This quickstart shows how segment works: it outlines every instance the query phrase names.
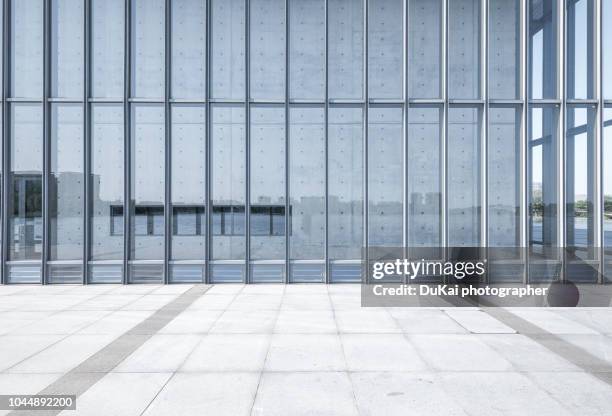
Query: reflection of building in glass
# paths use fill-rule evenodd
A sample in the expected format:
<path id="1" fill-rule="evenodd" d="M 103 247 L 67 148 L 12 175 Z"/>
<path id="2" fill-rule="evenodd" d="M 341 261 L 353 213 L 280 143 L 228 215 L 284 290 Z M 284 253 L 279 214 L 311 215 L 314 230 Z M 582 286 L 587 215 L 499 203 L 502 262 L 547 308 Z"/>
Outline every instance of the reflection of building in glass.
<path id="1" fill-rule="evenodd" d="M 43 282 L 359 282 L 368 247 L 509 247 L 492 277 L 511 281 L 568 279 L 603 282 L 612 276 L 612 164 L 612 51 L 612 26 L 595 24 L 612 20 L 612 0 L 130 0 L 4 0 L 3 72 L 2 279 L 4 283 Z"/>

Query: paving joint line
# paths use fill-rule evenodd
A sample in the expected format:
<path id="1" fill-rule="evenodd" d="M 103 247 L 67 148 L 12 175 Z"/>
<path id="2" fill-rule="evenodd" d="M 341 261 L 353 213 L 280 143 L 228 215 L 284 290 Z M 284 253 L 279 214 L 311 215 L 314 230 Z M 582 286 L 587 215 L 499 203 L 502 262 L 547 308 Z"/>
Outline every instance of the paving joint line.
<path id="1" fill-rule="evenodd" d="M 107 345 L 39 392 L 38 395 L 74 394 L 77 398 L 88 390 L 129 356 L 161 329 L 210 289 L 211 285 L 197 285 L 183 293 Z M 40 416 L 56 416 L 63 410 L 48 410 L 46 411 L 13 411 L 8 414 L 12 416 L 21 416 L 25 415 Z"/>

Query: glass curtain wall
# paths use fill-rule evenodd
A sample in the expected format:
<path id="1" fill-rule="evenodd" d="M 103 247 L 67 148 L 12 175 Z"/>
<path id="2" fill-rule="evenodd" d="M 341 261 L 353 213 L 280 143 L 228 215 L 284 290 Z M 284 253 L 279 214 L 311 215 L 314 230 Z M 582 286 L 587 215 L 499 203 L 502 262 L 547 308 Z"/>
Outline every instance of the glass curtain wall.
<path id="1" fill-rule="evenodd" d="M 492 268 L 493 278 L 502 281 L 601 280 L 612 264 L 609 153 L 612 59 L 611 0 L 139 0 L 3 0 L 6 52 L 2 57 L 2 211 L 2 281 L 6 283 L 256 282 L 348 282 L 362 279 L 363 247 L 505 247 Z"/>
<path id="2" fill-rule="evenodd" d="M 250 129 L 250 238 L 251 282 L 283 282 L 285 269 L 284 261 L 286 254 L 285 224 L 286 218 L 285 211 L 286 207 L 285 203 L 286 185 L 284 172 L 286 159 L 285 152 L 286 135 L 285 128 L 285 110 L 283 106 L 251 106 Z"/>
<path id="3" fill-rule="evenodd" d="M 323 106 L 313 105 L 291 106 L 289 116 L 289 206 L 289 253 L 290 267 L 289 282 L 323 282 L 325 278 L 325 219 L 326 211 L 325 188 L 325 159 L 326 155 L 325 142 L 325 114 Z"/>
<path id="4" fill-rule="evenodd" d="M 175 102 L 169 107 L 170 127 L 169 133 L 170 171 L 169 214 L 166 218 L 171 222 L 166 228 L 170 234 L 168 281 L 173 282 L 204 282 L 206 273 L 205 266 L 207 243 L 207 176 L 208 169 L 206 110 L 205 102 L 207 85 L 207 24 L 206 1 L 198 0 L 172 0 L 171 5 L 170 28 L 170 95 Z"/>
<path id="5" fill-rule="evenodd" d="M 594 107 L 568 106 L 566 114 L 565 150 L 566 154 L 565 169 L 565 195 L 566 269 L 567 279 L 577 282 L 584 281 L 594 282 L 598 279 L 596 273 L 597 267 L 593 268 L 591 261 L 596 258 L 595 245 L 594 207 L 596 190 L 595 169 L 595 117 L 596 113 Z"/>
<path id="6" fill-rule="evenodd" d="M 10 68 L 9 97 L 27 100 L 31 102 L 10 102 L 7 113 L 9 126 L 3 141 L 8 144 L 4 171 L 9 179 L 5 183 L 4 191 L 7 221 L 4 222 L 6 229 L 4 234 L 6 267 L 3 274 L 6 283 L 38 283 L 42 280 L 43 239 L 43 113 L 44 33 L 43 27 L 44 15 L 44 7 L 43 0 L 10 0 L 10 63 L 2 68 Z"/>

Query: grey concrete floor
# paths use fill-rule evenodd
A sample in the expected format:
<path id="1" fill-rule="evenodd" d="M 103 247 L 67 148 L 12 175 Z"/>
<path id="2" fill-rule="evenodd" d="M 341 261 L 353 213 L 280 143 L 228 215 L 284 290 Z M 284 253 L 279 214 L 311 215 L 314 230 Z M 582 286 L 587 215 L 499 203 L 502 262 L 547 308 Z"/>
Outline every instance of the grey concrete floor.
<path id="1" fill-rule="evenodd" d="M 106 285 L 102 286 L 0 286 L 0 394 L 79 393 L 76 411 L 63 411 L 61 415 L 425 415 L 555 415 L 612 415 L 612 308 L 482 310 L 474 308 L 360 308 L 359 285 L 230 285 L 202 286 Z"/>

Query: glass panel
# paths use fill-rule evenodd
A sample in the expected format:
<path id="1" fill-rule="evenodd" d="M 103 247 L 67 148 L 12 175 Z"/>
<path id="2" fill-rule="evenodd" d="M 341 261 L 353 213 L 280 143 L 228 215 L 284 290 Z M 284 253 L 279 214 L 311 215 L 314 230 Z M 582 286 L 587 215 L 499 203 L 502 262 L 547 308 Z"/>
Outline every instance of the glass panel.
<path id="1" fill-rule="evenodd" d="M 603 227 L 603 242 L 605 250 L 605 259 L 607 264 L 612 264 L 612 163 L 603 163 L 603 182 L 604 204 Z M 612 108 L 605 108 L 604 113 L 603 146 L 603 156 L 602 160 L 608 161 L 612 160 Z M 612 280 L 612 265 L 608 265 L 605 270 L 606 275 L 608 280 Z"/>
<path id="2" fill-rule="evenodd" d="M 322 107 L 293 107 L 290 111 L 290 143 L 289 147 L 290 157 L 289 167 L 290 183 L 290 258 L 294 260 L 311 260 L 324 259 L 325 215 L 325 138 L 324 111 Z"/>
<path id="3" fill-rule="evenodd" d="M 245 222 L 246 176 L 245 158 L 246 146 L 245 117 L 244 106 L 216 105 L 212 107 L 212 129 L 211 152 L 212 158 L 211 199 L 213 204 L 212 221 L 212 231 L 213 235 L 212 248 L 212 259 L 219 260 L 245 260 Z"/>
<path id="4" fill-rule="evenodd" d="M 172 7 L 172 98 L 204 98 L 205 92 L 206 23 L 206 6 L 204 0 L 172 0 Z"/>
<path id="5" fill-rule="evenodd" d="M 521 96 L 520 91 L 520 29 L 521 25 L 520 16 L 520 0 L 491 0 L 489 7 L 489 81 L 489 96 L 493 99 L 516 99 Z"/>
<path id="6" fill-rule="evenodd" d="M 328 0 L 328 29 L 329 43 L 328 47 L 329 97 L 333 99 L 363 99 L 363 73 L 364 19 L 363 0 Z"/>
<path id="7" fill-rule="evenodd" d="M 171 139 L 172 149 L 171 153 L 172 163 L 171 181 L 172 191 L 171 197 L 173 218 L 172 259 L 195 260 L 204 260 L 205 256 L 206 221 L 206 155 L 205 142 L 206 138 L 205 111 L 204 106 L 190 105 L 174 105 L 172 109 L 172 134 Z"/>
<path id="8" fill-rule="evenodd" d="M 441 75 L 440 73 L 441 67 L 442 8 L 442 2 L 438 0 L 409 0 L 409 34 L 408 39 L 409 67 L 408 71 L 409 81 L 409 94 L 411 98 L 440 98 Z"/>
<path id="9" fill-rule="evenodd" d="M 529 0 L 529 80 L 530 84 L 529 93 L 529 98 L 536 99 L 554 99 L 557 95 L 557 89 L 556 85 L 557 79 L 557 0 Z"/>
<path id="10" fill-rule="evenodd" d="M 91 165 L 92 218 L 91 229 L 91 260 L 119 260 L 123 258 L 124 168 L 124 141 L 123 106 L 114 104 L 93 104 L 92 108 Z"/>
<path id="11" fill-rule="evenodd" d="M 449 0 L 448 67 L 448 85 L 450 98 L 475 99 L 480 98 L 480 0 Z"/>
<path id="12" fill-rule="evenodd" d="M 368 44 L 369 86 L 369 94 L 371 98 L 378 98 L 401 99 L 403 95 L 403 67 L 404 63 L 403 52 L 404 48 L 403 29 L 403 20 L 404 12 L 402 0 L 383 0 L 370 3 L 369 8 Z"/>
<path id="13" fill-rule="evenodd" d="M 589 99 L 594 97 L 594 19 L 594 0 L 567 0 L 567 97 L 570 99 Z"/>
<path id="14" fill-rule="evenodd" d="M 131 260 L 160 260 L 164 258 L 164 178 L 165 156 L 164 109 L 162 105 L 140 104 L 133 104 L 132 109 L 131 143 L 132 161 L 132 202 L 133 206 L 131 230 L 132 236 Z"/>
<path id="15" fill-rule="evenodd" d="M 284 6 L 285 0 L 250 0 L 250 78 L 250 97 L 254 99 L 283 99 L 285 93 L 284 89 L 285 79 L 285 10 Z"/>
<path id="16" fill-rule="evenodd" d="M 43 0 L 11 0 L 11 46 L 10 50 L 11 72 L 11 97 L 42 97 L 43 91 Z"/>
<path id="17" fill-rule="evenodd" d="M 603 91 L 603 98 L 608 99 L 612 99 L 612 24 L 604 24 L 602 27 L 602 49 L 603 71 L 602 75 Z M 612 0 L 604 0 L 602 6 L 602 22 L 612 22 Z"/>
<path id="18" fill-rule="evenodd" d="M 519 107 L 490 107 L 489 112 L 488 145 L 488 245 L 492 247 L 520 247 L 520 200 L 521 196 L 520 179 L 520 125 L 521 113 Z"/>
<path id="19" fill-rule="evenodd" d="M 245 19 L 244 0 L 211 0 L 212 21 L 212 49 L 211 54 L 212 62 L 211 69 L 212 97 L 220 99 L 245 99 Z"/>
<path id="20" fill-rule="evenodd" d="M 0 200 L 1 200 L 3 193 L 7 191 L 4 187 L 4 175 L 7 173 L 5 169 L 8 169 L 8 166 L 4 166 L 4 162 L 2 162 L 0 168 Z M 3 114 L 0 114 L 0 128 L 3 133 L 4 131 L 4 105 L 0 105 L 0 110 Z M 3 160 L 4 152 L 4 146 L 0 146 L 0 160 Z M 4 214 L 5 216 L 4 207 L 0 207 L 0 220 Z M 0 244 L 3 239 L 2 234 L 4 233 L 0 233 Z"/>
<path id="21" fill-rule="evenodd" d="M 0 30 L 1 32 L 0 41 L 2 41 L 2 49 L 6 48 L 5 47 L 5 41 L 4 20 L 5 22 L 4 15 L 4 8 L 3 6 L 1 11 L 0 9 Z M 3 63 L 0 63 L 0 71 L 4 72 L 5 65 L 4 60 L 6 59 L 2 59 Z M 4 81 L 0 82 L 0 94 L 2 94 L 4 90 Z M 10 33 L 8 37 L 8 41 L 10 44 L 11 40 Z M 10 67 L 8 67 L 6 71 L 10 71 Z M 9 88 L 9 92 L 10 94 L 10 90 Z M 4 4 L 4 2 L 1 3 Z"/>
<path id="22" fill-rule="evenodd" d="M 132 7 L 132 65 L 132 96 L 143 98 L 159 98 L 164 96 L 164 89 L 165 81 L 164 77 L 165 57 L 164 53 L 165 45 L 165 0 L 132 0 Z"/>
<path id="23" fill-rule="evenodd" d="M 125 18 L 124 0 L 92 0 L 92 49 L 91 56 L 92 96 L 104 98 L 123 97 L 124 72 L 124 22 Z"/>
<path id="24" fill-rule="evenodd" d="M 83 180 L 83 108 L 81 104 L 53 104 L 51 108 L 51 161 L 49 183 L 49 228 L 50 260 L 77 260 L 83 258 L 84 195 Z"/>
<path id="25" fill-rule="evenodd" d="M 596 190 L 595 167 L 595 125 L 596 109 L 592 107 L 567 107 L 566 155 L 566 245 L 572 255 L 582 259 L 592 259 L 596 256 L 593 249 L 594 243 L 594 219 L 593 210 Z"/>
<path id="26" fill-rule="evenodd" d="M 8 198 L 10 215 L 9 220 L 9 260 L 40 260 L 42 252 L 42 176 L 43 154 L 43 137 L 42 106 L 38 104 L 11 104 L 10 164 L 10 194 Z"/>
<path id="27" fill-rule="evenodd" d="M 300 99 L 323 99 L 325 95 L 325 0 L 291 0 L 289 9 L 290 15 L 290 80 L 291 84 L 290 93 L 291 98 Z"/>
<path id="28" fill-rule="evenodd" d="M 285 110 L 283 106 L 263 107 L 251 107 L 250 150 L 251 154 L 250 171 L 251 251 L 250 256 L 252 260 L 285 260 Z"/>
<path id="29" fill-rule="evenodd" d="M 479 107 L 450 107 L 448 115 L 448 191 L 448 245 L 452 247 L 466 246 L 471 247 L 480 246 L 481 193 L 480 145 L 481 129 L 481 112 Z"/>
<path id="30" fill-rule="evenodd" d="M 83 50 L 84 22 L 83 0 L 53 0 L 51 12 L 51 42 L 52 46 L 51 55 L 51 93 L 52 97 L 82 98 L 84 78 L 83 74 L 84 54 Z"/>
<path id="31" fill-rule="evenodd" d="M 397 106 L 371 107 L 369 111 L 368 142 L 368 174 L 369 204 L 368 230 L 370 246 L 393 246 L 398 247 L 403 245 L 403 176 L 403 112 L 401 107 Z"/>
<path id="32" fill-rule="evenodd" d="M 329 140 L 328 148 L 329 172 L 329 199 L 328 203 L 329 211 L 329 257 L 333 260 L 356 260 L 361 259 L 361 249 L 363 245 L 363 111 L 361 107 L 330 107 L 329 112 Z"/>
<path id="33" fill-rule="evenodd" d="M 541 107 L 532 107 L 529 112 L 529 122 L 528 126 L 529 148 L 528 181 L 530 250 L 533 255 L 546 257 L 553 253 L 553 249 L 557 244 L 557 219 L 558 155 L 557 136 L 558 106 L 543 106 Z"/>
<path id="34" fill-rule="evenodd" d="M 410 107 L 408 111 L 408 205 L 408 247 L 420 246 L 435 247 L 441 245 L 441 131 L 440 124 L 442 119 L 441 108 L 434 106 L 421 106 L 417 107 Z"/>

